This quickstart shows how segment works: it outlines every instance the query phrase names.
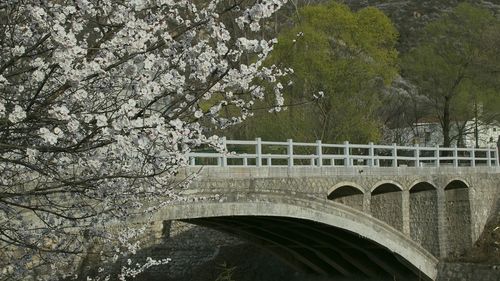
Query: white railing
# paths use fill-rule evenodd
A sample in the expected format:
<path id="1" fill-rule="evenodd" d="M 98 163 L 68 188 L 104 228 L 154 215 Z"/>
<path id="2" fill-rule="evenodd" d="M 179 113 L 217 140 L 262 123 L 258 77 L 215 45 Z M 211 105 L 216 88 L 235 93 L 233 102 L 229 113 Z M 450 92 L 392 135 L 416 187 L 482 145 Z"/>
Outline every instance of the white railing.
<path id="1" fill-rule="evenodd" d="M 222 145 L 226 153 L 221 153 L 214 150 L 194 151 L 188 154 L 190 166 L 254 166 L 258 167 L 265 166 L 286 166 L 290 167 L 297 166 L 362 166 L 385 167 L 418 167 L 431 166 L 435 167 L 444 166 L 460 167 L 465 166 L 471 167 L 480 166 L 499 166 L 499 152 L 497 147 L 479 148 L 462 148 L 454 147 L 448 148 L 436 146 L 430 147 L 388 145 L 362 144 L 351 144 L 347 142 L 340 144 L 324 144 L 319 140 L 313 143 L 294 142 L 290 139 L 284 142 L 263 141 L 259 138 L 252 140 L 227 140 L 223 137 Z"/>

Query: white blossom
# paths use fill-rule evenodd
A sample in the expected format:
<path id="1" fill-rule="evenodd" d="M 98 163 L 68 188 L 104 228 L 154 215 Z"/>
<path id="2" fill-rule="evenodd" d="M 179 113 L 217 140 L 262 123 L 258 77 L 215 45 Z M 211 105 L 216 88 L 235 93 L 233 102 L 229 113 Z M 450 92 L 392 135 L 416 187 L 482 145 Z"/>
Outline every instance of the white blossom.
<path id="1" fill-rule="evenodd" d="M 67 123 L 67 128 L 69 132 L 73 133 L 77 132 L 78 128 L 79 130 L 80 124 L 78 121 L 79 120 L 72 120 Z"/>
<path id="2" fill-rule="evenodd" d="M 20 253 L 0 257 L 0 268 L 9 268 L 12 280 L 27 280 L 35 267 L 41 273 L 38 280 L 62 280 L 66 274 L 74 275 L 80 258 L 97 240 L 107 250 L 117 248 L 115 261 L 139 250 L 138 235 L 126 221 L 135 214 L 153 213 L 172 200 L 179 200 L 179 189 L 172 179 L 187 161 L 186 153 L 202 145 L 219 147 L 218 137 L 209 135 L 214 128 L 223 128 L 243 121 L 249 116 L 256 100 L 271 94 L 278 111 L 283 104 L 283 86 L 276 81 L 291 72 L 264 63 L 277 40 L 257 40 L 254 32 L 264 26 L 261 20 L 269 18 L 286 0 L 244 1 L 228 13 L 239 26 L 246 28 L 244 36 L 222 23 L 229 17 L 219 17 L 222 1 L 156 0 L 113 1 L 109 0 L 78 0 L 73 1 L 8 1 L 3 10 L 9 13 L 0 28 L 3 37 L 0 45 L 1 61 L 13 63 L 0 72 L 0 119 L 7 118 L 0 130 L 0 138 L 5 145 L 0 166 L 0 182 L 11 189 L 5 190 L 13 201 L 0 201 L 0 247 L 3 253 Z M 151 259 L 142 264 L 125 266 L 114 279 L 132 277 L 151 266 L 168 263 Z M 107 227 L 111 223 L 128 234 L 120 238 Z M 6 229 L 10 230 L 19 241 L 10 241 Z M 232 106 L 229 115 L 220 113 L 225 106 Z M 99 275 L 88 280 L 105 280 L 106 275 Z M 55 252 L 40 251 L 41 245 Z M 253 59 L 247 63 L 241 63 L 247 56 Z M 82 239 L 83 232 L 90 238 Z M 72 251 L 79 254 L 61 254 Z"/>
<path id="3" fill-rule="evenodd" d="M 100 114 L 96 116 L 95 119 L 97 123 L 97 126 L 101 127 L 106 126 L 107 126 L 108 122 L 107 124 L 107 118 L 104 114 Z"/>
<path id="4" fill-rule="evenodd" d="M 15 46 L 12 50 L 12 52 L 11 50 L 13 56 L 18 56 L 22 55 L 25 51 L 25 47 L 23 46 Z"/>
<path id="5" fill-rule="evenodd" d="M 20 122 L 26 118 L 26 113 L 21 106 L 17 105 L 14 108 L 14 109 L 9 115 L 8 119 L 13 123 L 15 123 Z M 1 107 L 0 110 L 1 112 Z"/>
<path id="6" fill-rule="evenodd" d="M 39 131 L 39 136 L 46 142 L 52 145 L 56 144 L 58 140 L 58 136 L 57 134 L 50 131 L 49 129 L 45 128 L 40 128 Z"/>
<path id="7" fill-rule="evenodd" d="M 26 151 L 26 155 L 27 155 L 30 162 L 34 162 L 36 157 L 39 153 L 37 150 L 29 148 L 27 148 Z"/>
<path id="8" fill-rule="evenodd" d="M 2 102 L 1 100 L 0 103 L 0 118 L 3 118 L 5 116 L 6 110 L 6 109 L 3 103 Z"/>
<path id="9" fill-rule="evenodd" d="M 201 118 L 203 116 L 203 112 L 201 110 L 197 110 L 196 112 L 195 110 L 194 117 L 197 118 Z"/>
<path id="10" fill-rule="evenodd" d="M 50 111 L 49 109 L 49 114 L 55 118 L 59 120 L 66 120 L 70 119 L 69 112 L 68 108 L 66 106 L 62 105 L 60 106 L 54 106 Z"/>

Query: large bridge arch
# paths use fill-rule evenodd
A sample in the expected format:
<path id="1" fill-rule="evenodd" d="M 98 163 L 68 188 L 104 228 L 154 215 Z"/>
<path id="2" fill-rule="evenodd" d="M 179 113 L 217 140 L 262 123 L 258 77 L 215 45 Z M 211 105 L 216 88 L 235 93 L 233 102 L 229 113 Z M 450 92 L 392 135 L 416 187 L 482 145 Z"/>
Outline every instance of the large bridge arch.
<path id="1" fill-rule="evenodd" d="M 430 279 L 434 280 L 436 276 L 437 259 L 416 243 L 401 233 L 382 222 L 374 219 L 370 216 L 341 204 L 330 203 L 326 200 L 322 201 L 291 198 L 272 198 L 267 195 L 257 199 L 254 195 L 251 200 L 234 202 L 199 202 L 191 204 L 187 203 L 167 206 L 155 219 L 162 220 L 193 220 L 197 223 L 203 224 L 203 222 L 221 224 L 221 219 L 226 221 L 226 225 L 237 224 L 244 225 L 243 220 L 255 222 L 277 218 L 285 219 L 287 224 L 294 220 L 304 221 L 313 224 L 323 225 L 332 227 L 361 236 L 387 249 L 386 253 L 395 253 L 394 258 L 413 270 L 418 272 Z M 377 260 L 383 264 L 384 258 Z M 335 261 L 325 261 L 329 263 L 335 263 Z M 269 231 L 264 229 L 263 232 Z"/>

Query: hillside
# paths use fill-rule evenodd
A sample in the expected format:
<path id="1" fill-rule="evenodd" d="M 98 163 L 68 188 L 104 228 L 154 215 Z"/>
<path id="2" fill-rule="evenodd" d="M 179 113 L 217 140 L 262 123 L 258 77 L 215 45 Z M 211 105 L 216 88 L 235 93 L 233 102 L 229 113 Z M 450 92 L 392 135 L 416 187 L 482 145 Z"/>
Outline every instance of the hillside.
<path id="1" fill-rule="evenodd" d="M 400 35 L 399 44 L 398 48 L 400 52 L 404 52 L 418 43 L 419 34 L 424 26 L 429 22 L 438 18 L 444 13 L 450 12 L 456 5 L 464 1 L 450 0 L 430 0 L 408 1 L 386 0 L 343 0 L 342 2 L 348 5 L 355 10 L 369 6 L 375 6 L 384 12 L 394 23 L 399 31 Z M 500 0 L 484 1 L 478 0 L 468 1 L 473 2 L 481 6 L 493 10 L 496 14 L 500 14 Z"/>

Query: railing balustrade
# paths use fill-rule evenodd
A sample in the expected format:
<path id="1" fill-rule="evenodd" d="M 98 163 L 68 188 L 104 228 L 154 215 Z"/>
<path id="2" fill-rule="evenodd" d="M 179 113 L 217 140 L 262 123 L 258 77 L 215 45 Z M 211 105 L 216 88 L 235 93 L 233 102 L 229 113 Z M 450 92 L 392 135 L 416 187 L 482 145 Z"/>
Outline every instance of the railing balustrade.
<path id="1" fill-rule="evenodd" d="M 223 167 L 230 166 L 286 166 L 290 167 L 297 166 L 342 166 L 346 167 L 355 166 L 386 167 L 422 167 L 427 166 L 436 167 L 445 166 L 458 167 L 467 166 L 471 167 L 480 166 L 499 166 L 499 147 L 473 148 L 443 147 L 400 146 L 396 144 L 389 145 L 361 144 L 352 144 L 346 141 L 342 144 L 325 144 L 319 140 L 314 143 L 295 142 L 290 139 L 285 142 L 262 141 L 259 137 L 254 140 L 227 140 L 223 138 L 222 143 L 225 153 L 221 153 L 214 150 L 210 151 L 193 151 L 188 154 L 190 166 L 219 166 Z"/>

